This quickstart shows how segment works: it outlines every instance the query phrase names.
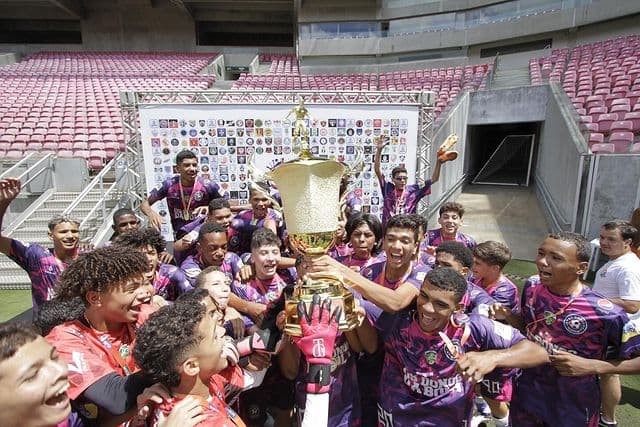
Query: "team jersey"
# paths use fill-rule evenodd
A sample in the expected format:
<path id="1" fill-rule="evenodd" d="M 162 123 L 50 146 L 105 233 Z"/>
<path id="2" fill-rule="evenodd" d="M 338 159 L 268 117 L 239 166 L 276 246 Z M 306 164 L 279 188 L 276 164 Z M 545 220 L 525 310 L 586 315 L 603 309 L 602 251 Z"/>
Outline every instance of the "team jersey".
<path id="1" fill-rule="evenodd" d="M 404 191 L 401 192 L 397 191 L 393 183 L 388 182 L 381 176 L 379 183 L 383 198 L 383 205 L 382 222 L 383 226 L 393 216 L 401 214 L 412 214 L 416 212 L 418 202 L 424 197 L 431 193 L 431 180 L 426 180 L 422 186 L 416 184 L 406 185 Z"/>
<path id="2" fill-rule="evenodd" d="M 473 283 L 484 290 L 495 302 L 499 303 L 509 308 L 514 315 L 520 312 L 520 307 L 518 294 L 518 290 L 515 284 L 508 278 L 505 275 L 501 274 L 498 280 L 491 284 L 486 285 L 482 279 L 471 278 Z"/>
<path id="3" fill-rule="evenodd" d="M 581 293 L 574 297 L 554 294 L 545 286 L 541 284 L 538 276 L 532 276 L 525 284 L 521 298 L 521 310 L 528 338 L 542 346 L 550 353 L 560 350 L 570 352 L 589 359 L 615 358 L 619 356 L 623 325 L 629 320 L 623 310 L 583 284 Z M 600 391 L 595 375 L 576 377 L 563 377 L 550 365 L 546 364 L 534 368 L 524 369 L 517 382 L 511 409 L 513 425 L 526 426 L 541 420 L 548 425 L 573 426 L 597 426 L 600 407 Z"/>
<path id="4" fill-rule="evenodd" d="M 476 241 L 472 237 L 458 231 L 454 239 L 445 238 L 442 234 L 440 229 L 435 229 L 427 231 L 427 237 L 423 244 L 425 246 L 434 246 L 436 247 L 445 241 L 455 241 L 463 243 L 467 248 L 472 249 L 477 245 Z"/>
<path id="5" fill-rule="evenodd" d="M 159 265 L 153 281 L 154 293 L 161 296 L 168 301 L 173 301 L 185 291 L 192 289 L 192 285 L 188 280 L 183 270 L 173 265 L 160 263 Z"/>
<path id="6" fill-rule="evenodd" d="M 362 199 L 353 191 L 347 193 L 344 203 L 344 211 L 346 218 L 347 218 L 362 211 L 363 203 Z"/>
<path id="7" fill-rule="evenodd" d="M 346 255 L 338 255 L 334 258 L 339 262 L 348 267 L 352 267 L 357 268 L 360 270 L 365 267 L 369 266 L 380 261 L 381 260 L 386 259 L 386 255 L 381 256 L 379 255 L 375 256 L 371 256 L 367 259 L 361 259 L 357 258 L 351 254 Z M 381 253 L 384 254 L 384 252 Z"/>
<path id="8" fill-rule="evenodd" d="M 637 315 L 633 317 L 624 325 L 621 342 L 622 346 L 620 352 L 621 358 L 628 359 L 640 356 L 640 316 Z"/>
<path id="9" fill-rule="evenodd" d="M 463 311 L 468 314 L 472 313 L 476 313 L 488 316 L 488 308 L 496 302 L 492 297 L 487 294 L 483 289 L 467 280 L 467 292 L 464 294 L 460 303 L 463 307 Z"/>
<path id="10" fill-rule="evenodd" d="M 270 220 L 274 221 L 280 234 L 283 225 L 281 215 L 274 209 L 268 208 L 265 218 L 255 218 L 254 213 L 252 209 L 245 210 L 237 214 L 231 222 L 228 232 L 228 246 L 229 250 L 238 254 L 246 253 L 251 251 L 251 240 L 254 230 L 264 227 L 265 220 Z"/>
<path id="11" fill-rule="evenodd" d="M 195 242 L 198 236 L 200 229 L 205 222 L 207 217 L 205 216 L 200 216 L 184 225 L 177 233 L 177 235 L 180 235 L 183 239 L 186 235 L 191 234 L 191 239 L 194 243 L 190 247 L 186 249 L 181 251 L 177 251 L 174 246 L 174 257 L 177 264 L 180 265 L 187 257 L 192 255 L 196 255 L 197 251 Z"/>
<path id="12" fill-rule="evenodd" d="M 470 381 L 466 381 L 456 370 L 456 358 L 448 349 L 438 333 L 428 334 L 421 329 L 416 319 L 416 310 L 406 310 L 396 315 L 395 321 L 381 327 L 391 329 L 386 331 L 385 355 L 380 384 L 378 412 L 378 426 L 419 426 L 456 427 L 468 425 L 472 416 L 474 386 Z M 463 314 L 456 316 L 456 326 L 449 322 L 443 331 L 457 347 L 459 352 L 480 351 L 495 349 L 506 349 L 525 339 L 523 335 L 514 328 L 475 314 L 468 316 Z"/>
<path id="13" fill-rule="evenodd" d="M 167 179 L 158 187 L 153 189 L 149 194 L 151 198 L 157 201 L 166 198 L 166 201 L 173 230 L 177 234 L 179 229 L 194 218 L 193 210 L 199 207 L 208 206 L 209 202 L 216 198 L 228 197 L 215 182 L 201 177 L 197 177 L 192 187 L 181 187 L 179 174 Z"/>
<path id="14" fill-rule="evenodd" d="M 433 267 L 436 261 L 435 256 L 435 248 L 428 245 L 428 241 L 425 236 L 425 240 L 422 241 L 419 246 L 417 259 L 418 263 L 429 266 Z"/>
<path id="15" fill-rule="evenodd" d="M 56 259 L 52 249 L 46 249 L 40 245 L 25 243 L 11 238 L 11 251 L 9 258 L 18 264 L 21 268 L 27 272 L 31 281 L 32 301 L 34 312 L 37 312 L 42 303 L 51 299 L 54 297 L 54 289 L 60 275 L 69 264 Z"/>
<path id="16" fill-rule="evenodd" d="M 248 301 L 265 305 L 278 298 L 285 287 L 289 284 L 294 282 L 282 276 L 278 273 L 276 273 L 273 278 L 267 280 L 253 279 L 245 283 L 238 280 L 234 280 L 231 286 L 232 292 L 242 299 Z"/>
<path id="17" fill-rule="evenodd" d="M 352 246 L 348 243 L 341 243 L 341 244 L 334 246 L 328 253 L 329 256 L 335 259 L 339 257 L 346 257 L 352 254 L 353 250 Z"/>
<path id="18" fill-rule="evenodd" d="M 214 427 L 244 427 L 245 425 L 237 413 L 226 404 L 227 397 L 230 392 L 237 392 L 245 387 L 245 379 L 243 370 L 236 365 L 227 368 L 221 372 L 212 376 L 209 382 L 209 395 L 206 400 L 200 397 L 194 396 L 189 396 L 198 400 L 203 410 L 203 414 L 208 416 L 205 420 L 197 425 L 203 427 L 209 426 Z M 150 425 L 153 427 L 158 427 L 163 420 L 169 415 L 177 403 L 187 396 L 174 396 L 169 400 L 157 405 L 151 417 Z"/>
<path id="19" fill-rule="evenodd" d="M 196 279 L 202 270 L 206 267 L 201 259 L 202 258 L 198 255 L 187 257 L 182 263 L 180 268 L 184 271 L 187 281 L 193 286 L 195 286 Z M 235 280 L 236 276 L 244 265 L 242 261 L 238 255 L 232 252 L 227 252 L 219 268 L 229 279 L 231 281 Z"/>
<path id="20" fill-rule="evenodd" d="M 359 426 L 361 413 L 355 354 L 350 347 L 349 343 L 344 334 L 340 334 L 336 339 L 333 353 L 331 369 L 331 379 L 329 397 L 329 418 L 328 427 L 342 427 Z M 296 382 L 296 402 L 299 409 L 299 421 L 302 422 L 306 400 L 306 383 L 304 379 L 306 371 L 306 359 L 301 355 L 300 371 Z"/>

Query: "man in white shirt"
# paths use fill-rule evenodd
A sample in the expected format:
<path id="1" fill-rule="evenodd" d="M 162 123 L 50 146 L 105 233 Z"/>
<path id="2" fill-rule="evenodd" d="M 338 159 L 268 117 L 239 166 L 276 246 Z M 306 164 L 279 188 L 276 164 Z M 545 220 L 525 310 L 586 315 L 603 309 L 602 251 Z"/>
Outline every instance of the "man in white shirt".
<path id="1" fill-rule="evenodd" d="M 624 309 L 630 315 L 640 315 L 640 260 L 631 250 L 633 241 L 637 238 L 638 230 L 631 223 L 621 220 L 614 220 L 603 224 L 600 233 L 600 249 L 610 260 L 597 271 L 594 283 L 593 289 Z M 600 382 L 602 401 L 601 425 L 616 426 L 615 417 L 615 408 L 619 403 L 621 396 L 620 380 L 618 375 L 601 375 Z"/>

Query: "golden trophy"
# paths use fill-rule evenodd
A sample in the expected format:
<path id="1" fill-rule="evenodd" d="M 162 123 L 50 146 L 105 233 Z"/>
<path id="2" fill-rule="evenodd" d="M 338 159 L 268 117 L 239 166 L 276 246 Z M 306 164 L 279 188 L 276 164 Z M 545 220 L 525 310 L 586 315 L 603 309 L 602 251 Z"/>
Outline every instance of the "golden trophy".
<path id="1" fill-rule="evenodd" d="M 293 249 L 306 257 L 311 257 L 326 254 L 336 242 L 335 233 L 338 228 L 338 221 L 340 214 L 339 196 L 341 179 L 348 169 L 338 161 L 313 157 L 310 151 L 307 128 L 301 129 L 307 110 L 301 102 L 295 109 L 297 118 L 293 135 L 294 141 L 300 144 L 299 158 L 282 164 L 264 175 L 275 182 L 281 195 L 288 234 L 289 244 Z M 339 320 L 339 329 L 343 331 L 355 328 L 359 324 L 354 310 L 358 303 L 339 277 L 327 275 L 310 280 L 299 281 L 285 306 L 286 314 L 285 332 L 291 336 L 301 336 L 301 331 L 297 311 L 297 305 L 299 301 L 311 302 L 313 295 L 319 294 L 323 300 L 329 297 L 332 301 L 332 307 L 342 306 L 342 314 Z"/>

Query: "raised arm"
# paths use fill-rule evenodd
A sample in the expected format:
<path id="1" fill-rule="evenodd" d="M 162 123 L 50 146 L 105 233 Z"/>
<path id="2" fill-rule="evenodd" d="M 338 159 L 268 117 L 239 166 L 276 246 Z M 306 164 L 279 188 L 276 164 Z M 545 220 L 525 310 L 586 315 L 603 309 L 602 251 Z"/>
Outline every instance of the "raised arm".
<path id="1" fill-rule="evenodd" d="M 160 200 L 153 196 L 149 196 L 148 198 L 144 200 L 141 204 L 140 209 L 143 214 L 149 218 L 150 225 L 151 225 L 158 230 L 160 230 L 161 226 L 164 222 L 164 220 L 158 213 L 154 211 L 151 207 L 155 202 Z"/>
<path id="2" fill-rule="evenodd" d="M 21 184 L 19 180 L 14 178 L 7 178 L 0 181 L 0 252 L 10 256 L 11 250 L 11 239 L 2 234 L 2 225 L 4 216 L 10 204 L 18 195 L 21 189 Z"/>

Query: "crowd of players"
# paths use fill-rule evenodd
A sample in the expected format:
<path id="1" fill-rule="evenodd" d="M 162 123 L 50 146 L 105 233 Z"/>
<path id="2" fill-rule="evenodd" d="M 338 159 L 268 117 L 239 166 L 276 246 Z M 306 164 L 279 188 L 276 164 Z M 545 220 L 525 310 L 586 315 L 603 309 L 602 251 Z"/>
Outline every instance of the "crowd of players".
<path id="1" fill-rule="evenodd" d="M 446 203 L 439 209 L 439 228 L 430 231 L 424 218 L 415 213 L 417 202 L 428 193 L 446 159 L 439 159 L 431 180 L 408 187 L 406 168 L 395 167 L 389 183 L 376 166 L 384 199 L 383 219 L 360 211 L 361 204 L 355 195 L 348 196 L 340 243 L 327 255 L 306 258 L 286 247 L 286 224 L 275 206 L 281 202 L 271 187 L 252 186 L 249 206 L 232 207 L 216 184 L 198 176 L 197 158 L 187 150 L 176 157 L 177 174 L 151 193 L 140 209 L 151 225 L 145 229 L 134 211 L 120 208 L 113 216 L 114 237 L 104 248 L 81 248 L 79 222 L 69 217 L 55 217 L 48 226 L 53 249 L 31 245 L 0 235 L 0 250 L 28 272 L 32 284 L 34 324 L 6 323 L 0 326 L 0 419 L 3 426 L 149 425 L 154 426 L 292 426 L 467 426 L 486 418 L 498 426 L 578 426 L 615 425 L 613 411 L 620 388 L 616 373 L 640 373 L 640 319 L 632 315 L 640 309 L 640 261 L 631 250 L 638 247 L 638 230 L 629 222 L 616 220 L 602 226 L 601 251 L 611 259 L 596 275 L 595 291 L 580 280 L 587 269 L 591 247 L 581 235 L 565 232 L 544 236 L 535 258 L 539 274 L 528 279 L 521 292 L 501 271 L 511 258 L 510 248 L 494 240 L 480 243 L 460 231 L 465 210 L 459 203 Z M 341 311 L 318 299 L 298 306 L 302 337 L 284 334 L 284 300 L 297 281 L 328 275 L 340 276 L 359 302 L 356 329 L 338 333 L 336 318 Z M 176 240 L 170 255 L 158 230 L 164 221 L 150 206 L 165 198 Z M 0 179 L 0 224 L 9 205 L 21 192 L 18 179 Z"/>

